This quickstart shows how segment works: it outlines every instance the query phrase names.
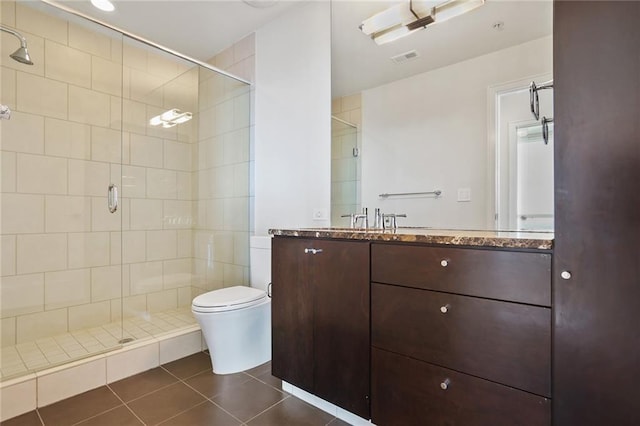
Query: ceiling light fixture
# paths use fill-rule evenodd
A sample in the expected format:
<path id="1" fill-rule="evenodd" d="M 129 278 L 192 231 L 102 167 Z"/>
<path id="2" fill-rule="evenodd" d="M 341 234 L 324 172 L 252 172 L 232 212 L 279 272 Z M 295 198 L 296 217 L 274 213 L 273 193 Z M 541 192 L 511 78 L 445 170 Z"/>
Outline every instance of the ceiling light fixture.
<path id="1" fill-rule="evenodd" d="M 157 116 L 152 117 L 149 121 L 149 125 L 156 126 L 162 125 L 163 128 L 170 128 L 178 124 L 184 123 L 192 119 L 192 112 L 183 112 L 177 109 L 171 109 Z"/>
<path id="2" fill-rule="evenodd" d="M 406 36 L 431 24 L 442 22 L 470 11 L 484 4 L 486 0 L 450 0 L 434 7 L 432 1 L 422 0 L 409 0 L 408 2 L 396 5 L 377 14 L 362 22 L 359 28 L 365 34 L 369 36 L 379 45 L 393 41 Z"/>
<path id="3" fill-rule="evenodd" d="M 103 11 L 107 12 L 111 12 L 115 10 L 115 7 L 113 3 L 109 0 L 91 0 L 91 4 L 95 7 Z"/>

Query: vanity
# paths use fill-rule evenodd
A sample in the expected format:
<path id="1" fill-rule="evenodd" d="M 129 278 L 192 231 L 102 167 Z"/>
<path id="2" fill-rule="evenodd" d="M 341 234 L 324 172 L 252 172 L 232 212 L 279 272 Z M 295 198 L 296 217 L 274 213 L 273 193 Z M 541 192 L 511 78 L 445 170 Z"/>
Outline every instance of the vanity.
<path id="1" fill-rule="evenodd" d="M 370 418 L 377 424 L 429 424 L 553 424 L 557 426 L 639 425 L 640 335 L 638 323 L 640 308 L 639 230 L 640 178 L 638 142 L 640 138 L 640 86 L 638 82 L 640 34 L 640 2 L 553 2 L 554 156 L 554 236 L 527 239 L 523 234 L 486 235 L 427 230 L 400 230 L 398 235 L 333 230 L 274 230 L 274 262 L 286 262 L 280 249 L 293 241 L 306 241 L 300 248 L 312 248 L 325 241 L 360 244 L 369 250 L 368 264 L 342 259 L 345 269 L 363 268 L 369 275 L 371 327 L 369 331 L 370 371 L 370 391 L 362 396 L 353 391 L 354 399 L 370 398 Z M 290 285 L 278 271 L 273 275 L 274 307 L 288 296 L 276 287 Z M 286 379 L 287 362 L 276 349 L 279 344 L 274 336 L 274 373 Z M 315 362 L 324 362 L 308 350 L 306 370 L 311 376 L 307 389 L 314 393 Z M 518 266 L 496 277 L 500 256 L 513 256 Z M 348 374 L 349 366 L 338 362 L 333 365 L 332 379 Z M 275 315 L 273 332 L 295 337 Z M 472 260 L 475 256 L 453 257 L 457 253 L 482 253 L 485 270 Z M 416 261 L 399 268 L 404 257 L 387 257 L 401 251 L 405 257 L 409 251 Z M 336 331 L 317 322 L 311 325 L 331 337 Z M 526 283 L 533 272 L 541 278 L 534 291 Z M 336 310 L 357 310 L 341 298 Z M 353 319 L 348 314 L 339 330 L 349 330 Z M 452 255 L 446 259 L 431 254 L 447 248 Z M 377 187 L 364 202 L 371 204 L 379 192 Z M 507 282 L 511 273 L 519 278 L 512 287 Z M 348 354 L 335 339 L 334 351 Z M 495 282 L 465 281 L 483 276 Z M 467 271 L 453 268 L 461 260 Z M 315 260 L 326 252 L 309 253 Z M 295 306 L 302 311 L 310 299 Z M 314 337 L 307 329 L 307 338 L 312 346 Z M 434 158 L 410 152 L 414 158 Z M 382 167 L 369 167 L 377 176 Z M 346 287 L 347 279 L 332 283 Z M 437 266 L 440 261 L 447 260 L 447 267 Z M 292 322 L 301 313 L 292 311 Z M 551 287 L 551 302 L 545 295 Z M 416 169 L 403 163 L 404 170 Z M 306 321 L 314 321 L 309 311 Z M 549 372 L 549 352 L 553 369 Z"/>
<path id="2" fill-rule="evenodd" d="M 401 228 L 391 231 L 375 230 L 329 229 L 272 230 L 272 282 L 273 374 L 287 382 L 379 425 L 446 424 L 484 425 L 547 425 L 551 423 L 551 270 L 553 235 L 546 233 L 499 232 Z"/>

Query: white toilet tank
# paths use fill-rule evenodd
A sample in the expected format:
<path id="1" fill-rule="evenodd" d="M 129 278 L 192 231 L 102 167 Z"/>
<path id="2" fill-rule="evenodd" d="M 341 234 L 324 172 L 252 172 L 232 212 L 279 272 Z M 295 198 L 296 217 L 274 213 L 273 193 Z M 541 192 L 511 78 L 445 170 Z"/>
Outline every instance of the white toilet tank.
<path id="1" fill-rule="evenodd" d="M 256 288 L 266 291 L 268 285 L 271 281 L 271 244 L 272 238 L 269 236 L 250 236 L 250 286 Z"/>

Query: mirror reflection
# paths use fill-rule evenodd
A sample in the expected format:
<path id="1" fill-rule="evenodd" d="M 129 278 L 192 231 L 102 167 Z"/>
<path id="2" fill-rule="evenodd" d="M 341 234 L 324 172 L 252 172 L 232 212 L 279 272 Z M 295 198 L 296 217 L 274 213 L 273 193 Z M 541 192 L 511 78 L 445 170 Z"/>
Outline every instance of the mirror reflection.
<path id="1" fill-rule="evenodd" d="M 347 1 L 332 2 L 332 197 L 332 226 L 349 226 L 349 218 L 341 217 L 368 208 L 370 216 L 376 207 L 386 214 L 407 214 L 406 218 L 398 218 L 398 226 L 477 229 L 530 230 L 553 230 L 553 123 L 548 123 L 548 144 L 543 142 L 541 120 L 553 118 L 553 90 L 538 90 L 540 119 L 532 117 L 529 99 L 529 83 L 534 80 L 539 85 L 552 79 L 552 1 L 488 1 L 475 9 L 442 22 L 435 22 L 391 42 L 379 44 L 358 28 L 365 20 L 392 7 L 402 7 L 407 1 Z M 347 122 L 355 134 L 352 141 L 346 143 L 343 133 Z M 437 9 L 441 2 L 428 2 Z"/>

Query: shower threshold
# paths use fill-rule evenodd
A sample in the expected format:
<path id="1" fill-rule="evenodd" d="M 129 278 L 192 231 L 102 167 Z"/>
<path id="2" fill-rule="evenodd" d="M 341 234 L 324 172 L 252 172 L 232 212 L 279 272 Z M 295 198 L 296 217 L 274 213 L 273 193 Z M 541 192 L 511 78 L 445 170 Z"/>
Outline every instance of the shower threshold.
<path id="1" fill-rule="evenodd" d="M 149 314 L 139 317 L 133 317 L 96 327 L 74 331 L 59 335 L 39 339 L 1 348 L 0 353 L 0 381 L 4 381 L 87 357 L 111 351 L 129 343 L 155 337 L 189 327 L 197 324 L 190 310 L 190 306 Z"/>

